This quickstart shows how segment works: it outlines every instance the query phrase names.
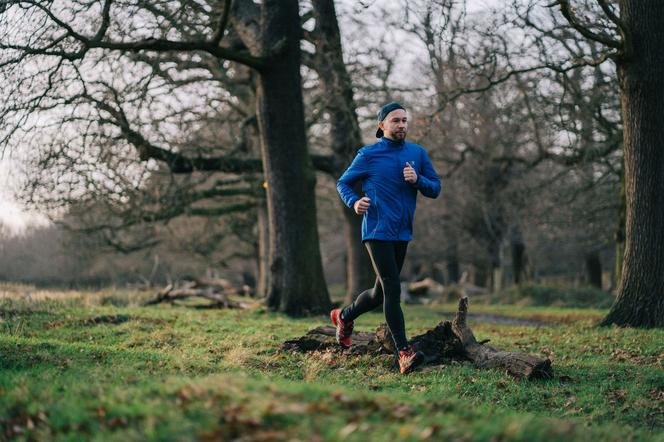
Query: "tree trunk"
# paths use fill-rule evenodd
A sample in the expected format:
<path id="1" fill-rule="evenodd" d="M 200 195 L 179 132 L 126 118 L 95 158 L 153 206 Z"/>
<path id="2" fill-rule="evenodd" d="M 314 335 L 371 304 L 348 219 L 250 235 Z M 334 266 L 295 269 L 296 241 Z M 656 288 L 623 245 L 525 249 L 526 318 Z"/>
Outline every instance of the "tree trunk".
<path id="1" fill-rule="evenodd" d="M 457 241 L 449 237 L 450 241 L 446 250 L 447 271 L 448 283 L 451 284 L 455 284 L 459 281 L 460 275 L 460 268 L 458 256 L 458 245 Z"/>
<path id="2" fill-rule="evenodd" d="M 331 146 L 338 169 L 333 177 L 338 178 L 351 161 L 357 150 L 363 144 L 357 116 L 351 81 L 344 62 L 339 28 L 333 0 L 312 0 L 316 26 L 312 34 L 316 48 L 315 68 L 319 76 L 326 100 L 326 107 L 330 116 L 330 134 Z M 361 227 L 362 219 L 351 210 L 342 205 L 344 217 L 347 253 L 346 297 L 345 302 L 349 303 L 362 291 L 372 286 L 375 278 L 369 256 L 361 241 Z"/>
<path id="3" fill-rule="evenodd" d="M 664 45 L 664 3 L 660 0 L 620 0 L 621 18 L 629 32 L 627 43 L 628 56 L 618 62 L 618 66 L 624 134 L 624 166 L 627 209 L 626 214 L 626 240 L 622 275 L 617 298 L 603 324 L 615 324 L 623 326 L 654 327 L 664 327 L 664 53 L 661 49 Z"/>
<path id="4" fill-rule="evenodd" d="M 523 282 L 525 275 L 525 244 L 521 230 L 519 226 L 514 226 L 512 230 L 511 241 L 512 266 L 513 272 L 513 282 L 518 285 Z"/>
<path id="5" fill-rule="evenodd" d="M 502 254 L 501 245 L 499 241 L 491 241 L 488 249 L 491 265 L 492 274 L 491 275 L 491 291 L 495 293 L 499 292 L 502 288 Z"/>
<path id="6" fill-rule="evenodd" d="M 256 206 L 257 210 L 257 234 L 258 238 L 257 263 L 257 270 L 256 297 L 263 298 L 267 296 L 269 281 L 269 221 L 266 201 L 262 198 Z"/>
<path id="7" fill-rule="evenodd" d="M 475 286 L 486 288 L 491 288 L 487 286 L 488 272 L 488 264 L 484 262 L 475 262 L 474 267 L 475 271 L 473 277 L 473 282 Z"/>
<path id="8" fill-rule="evenodd" d="M 347 251 L 346 270 L 346 295 L 344 301 L 345 304 L 350 304 L 363 291 L 374 285 L 375 277 L 370 259 L 367 251 L 361 241 L 361 232 L 362 218 L 349 209 L 343 206 L 343 211 L 346 222 L 345 231 Z"/>
<path id="9" fill-rule="evenodd" d="M 602 290 L 602 269 L 600 257 L 599 252 L 593 251 L 586 255 L 587 280 L 589 284 L 598 288 Z"/>
<path id="10" fill-rule="evenodd" d="M 492 291 L 493 293 L 497 293 L 501 291 L 502 289 L 502 279 L 503 275 L 502 266 L 498 265 L 498 266 L 493 268 L 492 273 Z"/>
<path id="11" fill-rule="evenodd" d="M 305 133 L 300 71 L 300 43 L 301 27 L 297 0 L 264 0 L 262 7 L 262 46 L 264 50 L 271 48 L 276 44 L 284 44 L 284 48 L 260 73 L 257 91 L 257 112 L 261 137 L 261 149 L 266 179 L 270 241 L 269 247 L 270 277 L 267 299 L 268 307 L 294 315 L 323 312 L 331 305 L 323 274 L 316 217 L 315 193 L 315 175 L 307 149 Z"/>
<path id="12" fill-rule="evenodd" d="M 621 279 L 622 273 L 623 260 L 625 248 L 626 201 L 624 173 L 624 167 L 621 171 L 621 180 L 619 196 L 619 206 L 618 221 L 615 234 L 615 274 L 613 279 L 614 283 L 614 287 L 618 287 Z"/>

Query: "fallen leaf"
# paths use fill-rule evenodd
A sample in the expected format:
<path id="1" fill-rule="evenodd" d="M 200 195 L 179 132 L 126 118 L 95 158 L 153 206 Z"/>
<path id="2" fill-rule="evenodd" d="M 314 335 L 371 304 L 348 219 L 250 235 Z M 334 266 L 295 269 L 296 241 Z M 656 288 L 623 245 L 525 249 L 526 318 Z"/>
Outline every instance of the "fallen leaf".
<path id="1" fill-rule="evenodd" d="M 358 425 L 355 423 L 350 423 L 342 428 L 339 432 L 339 435 L 340 439 L 344 439 L 354 432 L 358 429 Z"/>
<path id="2" fill-rule="evenodd" d="M 423 440 L 429 439 L 435 435 L 440 429 L 441 427 L 437 425 L 433 425 L 433 426 L 426 427 L 420 434 L 420 439 Z"/>
<path id="3" fill-rule="evenodd" d="M 398 404 L 392 411 L 392 416 L 397 419 L 403 419 L 409 416 L 413 413 L 413 409 L 409 406 L 404 404 Z"/>

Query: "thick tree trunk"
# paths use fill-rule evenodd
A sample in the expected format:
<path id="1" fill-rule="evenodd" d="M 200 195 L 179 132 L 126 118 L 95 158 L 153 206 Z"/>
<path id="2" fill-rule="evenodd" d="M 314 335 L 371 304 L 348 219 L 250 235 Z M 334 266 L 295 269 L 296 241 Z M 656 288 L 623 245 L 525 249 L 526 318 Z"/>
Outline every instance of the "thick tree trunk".
<path id="1" fill-rule="evenodd" d="M 345 168 L 351 161 L 357 150 L 363 144 L 357 116 L 351 81 L 344 62 L 339 28 L 333 0 L 313 0 L 312 2 L 316 26 L 312 33 L 316 49 L 316 57 L 315 68 L 320 78 L 327 102 L 326 107 L 330 116 L 330 136 L 331 146 L 338 169 L 334 177 L 338 178 Z M 375 278 L 369 257 L 361 241 L 361 228 L 362 218 L 341 204 L 344 216 L 347 253 L 346 297 L 345 302 L 349 303 L 362 291 L 372 286 Z"/>
<path id="2" fill-rule="evenodd" d="M 626 215 L 626 240 L 622 276 L 616 301 L 603 323 L 625 326 L 650 327 L 664 327 L 664 50 L 664 28 L 663 24 L 664 4 L 661 0 L 620 0 L 621 19 L 629 31 L 628 57 L 618 62 L 618 70 L 624 131 L 624 165 L 627 208 Z"/>
<path id="3" fill-rule="evenodd" d="M 619 196 L 619 206 L 618 221 L 615 233 L 615 254 L 614 287 L 618 287 L 622 276 L 622 270 L 625 247 L 626 210 L 626 197 L 625 192 L 624 169 L 621 172 L 621 182 Z"/>
<path id="4" fill-rule="evenodd" d="M 587 280 L 589 284 L 596 287 L 600 289 L 602 288 L 602 269 L 600 257 L 599 252 L 593 251 L 586 255 L 586 260 Z"/>
<path id="5" fill-rule="evenodd" d="M 267 195 L 270 241 L 269 252 L 271 273 L 266 304 L 271 308 L 295 315 L 325 311 L 331 305 L 323 274 L 317 227 L 314 187 L 315 175 L 307 149 L 305 133 L 300 71 L 300 41 L 301 27 L 297 0 L 265 0 L 262 6 L 262 48 L 266 50 L 282 43 L 285 47 L 260 73 L 257 91 L 258 116 L 261 138 L 261 148 L 267 185 Z"/>

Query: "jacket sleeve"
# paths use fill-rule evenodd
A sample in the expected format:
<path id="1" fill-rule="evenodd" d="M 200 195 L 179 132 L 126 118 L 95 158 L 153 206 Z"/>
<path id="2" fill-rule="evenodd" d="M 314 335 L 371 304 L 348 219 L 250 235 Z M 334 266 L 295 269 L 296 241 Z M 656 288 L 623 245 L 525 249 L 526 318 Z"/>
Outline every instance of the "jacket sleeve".
<path id="1" fill-rule="evenodd" d="M 424 150 L 422 150 L 422 168 L 415 184 L 415 187 L 425 196 L 431 198 L 437 198 L 441 189 L 440 179 L 433 166 L 428 156 Z"/>
<path id="2" fill-rule="evenodd" d="M 356 201 L 361 198 L 354 192 L 353 187 L 356 182 L 365 178 L 368 176 L 369 168 L 369 162 L 366 154 L 361 150 L 360 150 L 351 164 L 337 181 L 337 190 L 342 200 L 346 206 L 352 209 Z"/>

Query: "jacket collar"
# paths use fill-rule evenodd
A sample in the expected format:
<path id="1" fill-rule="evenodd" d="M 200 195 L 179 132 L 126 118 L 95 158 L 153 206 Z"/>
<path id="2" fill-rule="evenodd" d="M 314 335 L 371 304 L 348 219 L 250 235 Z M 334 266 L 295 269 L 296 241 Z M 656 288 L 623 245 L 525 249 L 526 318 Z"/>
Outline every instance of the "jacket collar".
<path id="1" fill-rule="evenodd" d="M 399 148 L 404 146 L 405 144 L 405 140 L 403 141 L 397 141 L 384 137 L 381 138 L 381 143 L 384 143 L 386 146 L 395 148 Z"/>

